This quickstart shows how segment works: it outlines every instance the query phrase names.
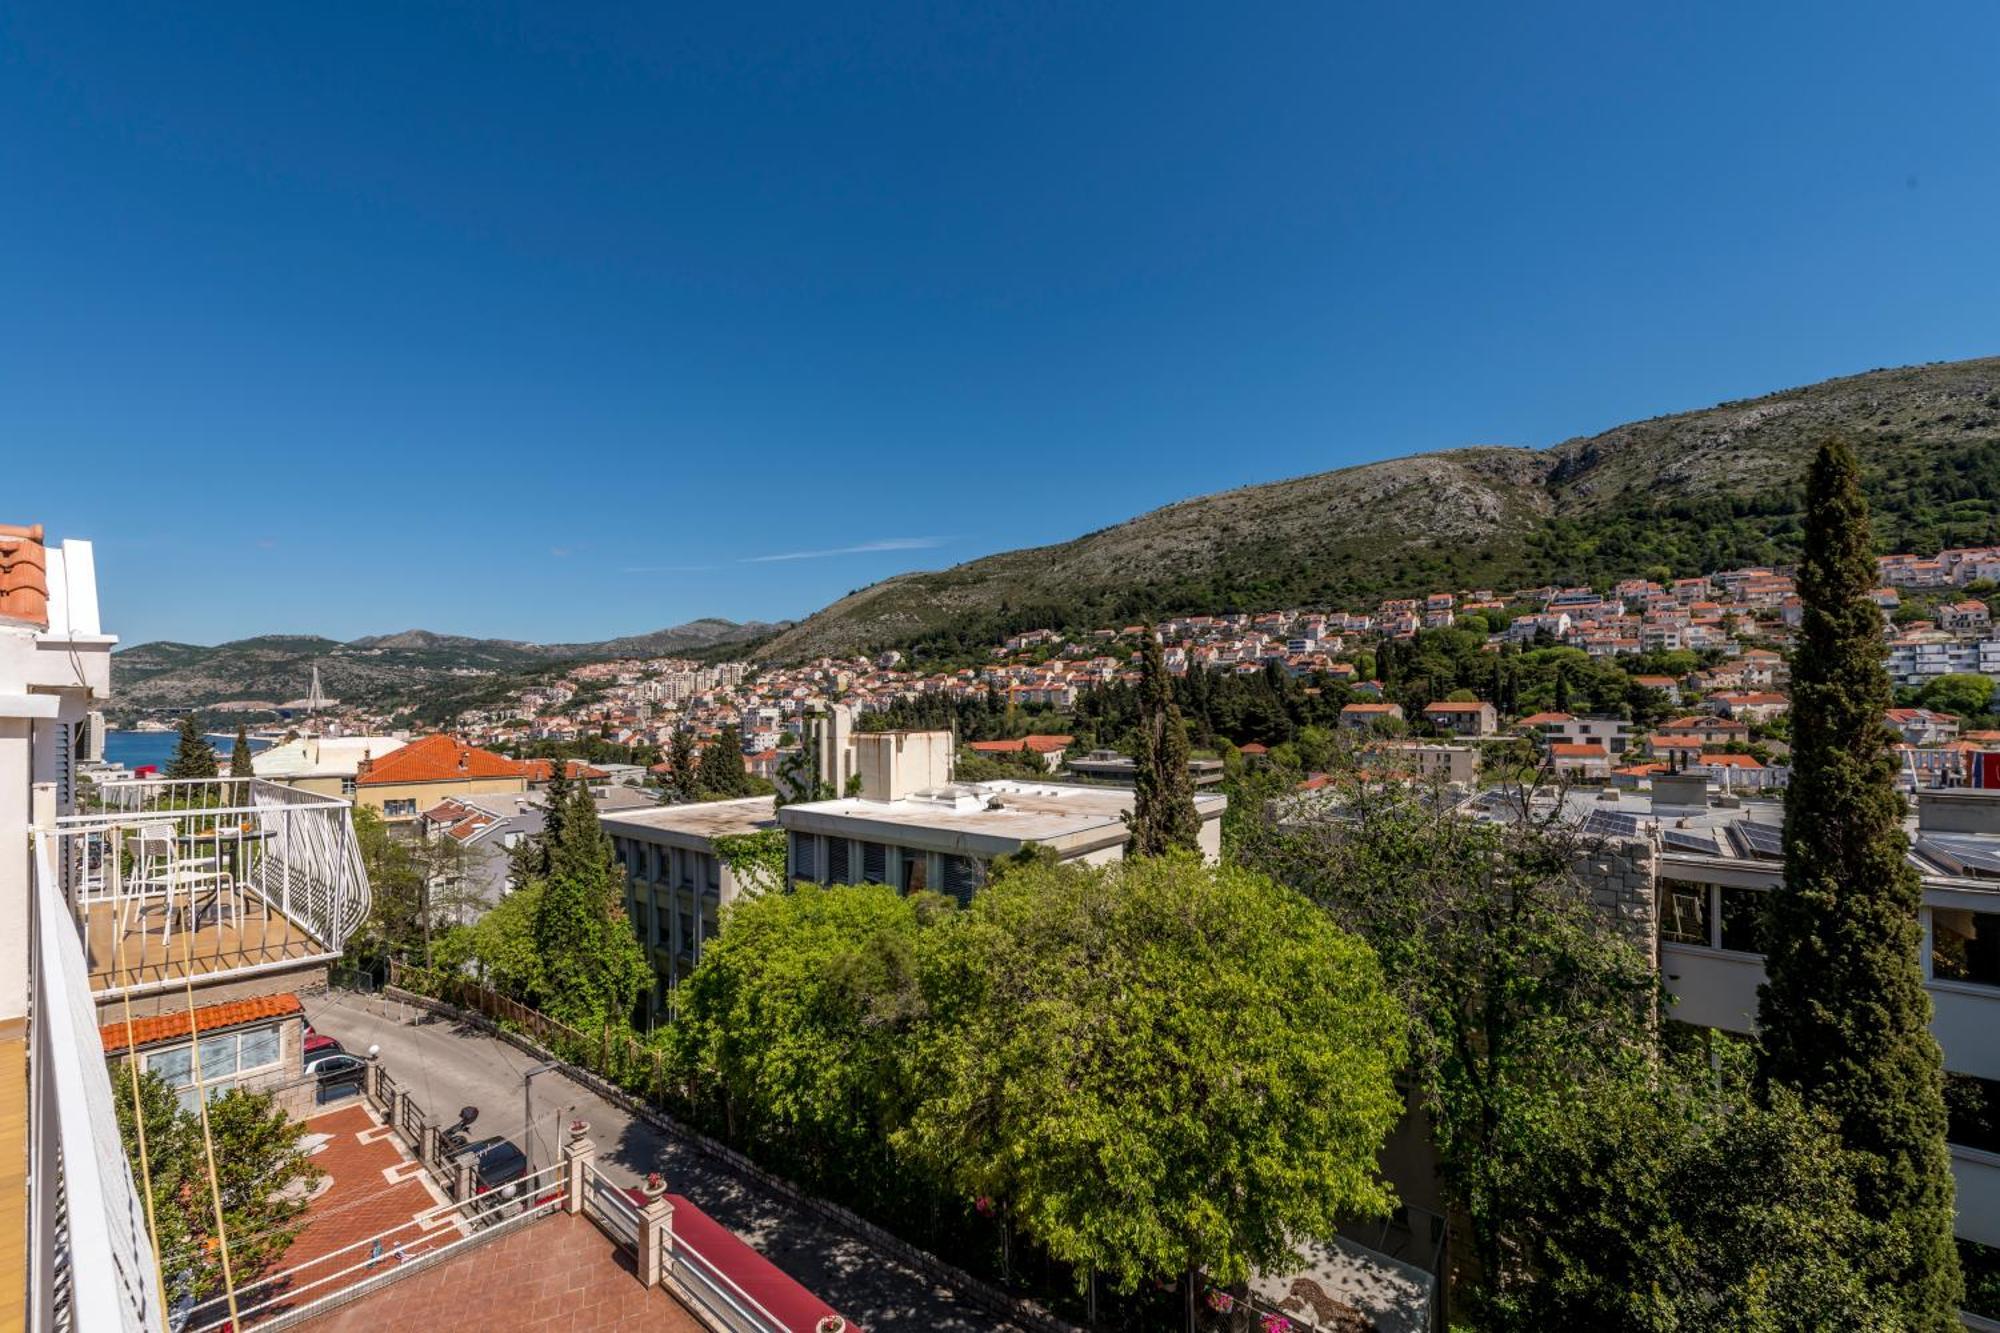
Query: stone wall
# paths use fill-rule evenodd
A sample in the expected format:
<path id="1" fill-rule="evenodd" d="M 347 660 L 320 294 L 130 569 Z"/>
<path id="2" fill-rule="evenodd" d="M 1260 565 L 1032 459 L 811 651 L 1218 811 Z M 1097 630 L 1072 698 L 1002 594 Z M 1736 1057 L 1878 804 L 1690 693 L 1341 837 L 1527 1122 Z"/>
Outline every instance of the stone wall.
<path id="1" fill-rule="evenodd" d="M 1587 850 L 1574 861 L 1571 872 L 1588 889 L 1593 905 L 1657 965 L 1658 959 L 1658 921 L 1655 848 L 1650 838 L 1606 839 L 1601 845 Z"/>

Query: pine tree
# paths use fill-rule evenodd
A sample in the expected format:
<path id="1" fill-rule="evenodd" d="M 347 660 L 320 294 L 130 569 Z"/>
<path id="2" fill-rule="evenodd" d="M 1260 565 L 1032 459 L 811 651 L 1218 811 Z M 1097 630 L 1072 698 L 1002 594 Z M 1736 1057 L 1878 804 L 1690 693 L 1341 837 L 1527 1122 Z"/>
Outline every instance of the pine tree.
<path id="1" fill-rule="evenodd" d="M 735 726 L 724 726 L 716 739 L 703 750 L 697 772 L 697 782 L 702 795 L 709 799 L 726 799 L 751 795 L 749 776 L 744 766 L 739 734 Z"/>
<path id="2" fill-rule="evenodd" d="M 166 777 L 170 779 L 212 779 L 218 776 L 218 766 L 214 748 L 204 739 L 193 714 L 182 717 L 176 751 L 166 770 Z"/>
<path id="3" fill-rule="evenodd" d="M 1195 850 L 1201 822 L 1195 808 L 1186 732 L 1172 694 L 1172 687 L 1158 638 L 1149 630 L 1142 637 L 1139 720 L 1135 750 L 1135 805 L 1127 820 L 1130 831 L 1126 848 L 1126 856 L 1157 856 L 1176 849 Z"/>
<path id="4" fill-rule="evenodd" d="M 676 795 L 681 800 L 692 800 L 698 788 L 697 774 L 698 758 L 693 734 L 685 729 L 676 729 L 670 737 L 667 762 L 671 781 Z"/>
<path id="5" fill-rule="evenodd" d="M 245 727 L 239 723 L 233 742 L 230 757 L 230 774 L 233 779 L 246 779 L 254 776 L 254 762 Z"/>
<path id="6" fill-rule="evenodd" d="M 1962 1284 L 1953 1241 L 1954 1188 L 1947 1148 L 1940 1051 L 1929 1030 L 1931 1010 L 1919 967 L 1921 884 L 1906 856 L 1905 813 L 1884 716 L 1893 699 L 1884 667 L 1880 612 L 1870 598 L 1877 572 L 1856 460 L 1846 444 L 1831 440 L 1821 447 L 1808 473 L 1803 560 L 1797 581 L 1804 613 L 1792 680 L 1793 754 L 1784 830 L 1785 878 L 1766 903 L 1767 980 L 1760 989 L 1761 1077 L 1790 1086 L 1834 1116 L 1847 1143 L 1872 1163 L 1857 1182 L 1860 1207 L 1888 1227 L 1888 1241 L 1855 1258 L 1881 1288 L 1895 1291 L 1908 1329 L 1955 1329 Z"/>

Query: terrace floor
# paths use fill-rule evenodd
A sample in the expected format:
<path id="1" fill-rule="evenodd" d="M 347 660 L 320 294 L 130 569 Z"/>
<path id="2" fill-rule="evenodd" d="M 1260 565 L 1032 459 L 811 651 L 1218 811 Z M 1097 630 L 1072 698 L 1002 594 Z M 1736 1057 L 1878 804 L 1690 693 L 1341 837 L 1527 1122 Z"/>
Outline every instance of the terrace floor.
<path id="1" fill-rule="evenodd" d="M 85 921 L 85 944 L 92 991 L 100 992 L 121 986 L 137 986 L 247 967 L 312 957 L 326 952 L 320 943 L 282 914 L 271 910 L 256 890 L 244 889 L 240 916 L 216 918 L 212 910 L 204 909 L 191 933 L 177 916 L 171 936 L 164 935 L 164 905 L 154 900 L 137 909 L 128 904 L 122 912 L 107 902 L 89 905 Z"/>
<path id="2" fill-rule="evenodd" d="M 638 1280 L 630 1256 L 587 1219 L 558 1212 L 488 1244 L 474 1247 L 432 1268 L 388 1284 L 348 1304 L 294 1326 L 315 1333 L 378 1333 L 384 1329 L 478 1329 L 485 1333 L 551 1333 L 555 1330 L 653 1330 L 657 1333 L 703 1333 L 703 1326 L 664 1290 L 649 1289 Z"/>

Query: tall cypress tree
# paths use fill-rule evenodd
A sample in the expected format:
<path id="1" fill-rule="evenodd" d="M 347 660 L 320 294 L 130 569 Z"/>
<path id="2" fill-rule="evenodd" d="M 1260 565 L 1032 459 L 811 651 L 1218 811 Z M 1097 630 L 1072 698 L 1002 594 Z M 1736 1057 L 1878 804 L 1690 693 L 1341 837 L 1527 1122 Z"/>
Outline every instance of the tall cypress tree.
<path id="1" fill-rule="evenodd" d="M 1143 634 L 1135 770 L 1135 805 L 1127 820 L 1130 831 L 1126 848 L 1127 856 L 1157 856 L 1176 849 L 1195 850 L 1201 825 L 1194 804 L 1186 731 L 1173 698 L 1172 685 L 1157 636 L 1149 629 Z"/>
<path id="2" fill-rule="evenodd" d="M 166 770 L 166 777 L 170 779 L 211 779 L 218 776 L 218 765 L 214 750 L 201 733 L 193 714 L 187 714 L 181 721 L 176 751 Z"/>
<path id="3" fill-rule="evenodd" d="M 703 750 L 698 767 L 698 785 L 704 797 L 710 799 L 743 797 L 751 794 L 750 779 L 744 764 L 739 731 L 733 726 L 724 726 L 714 741 Z"/>
<path id="4" fill-rule="evenodd" d="M 1919 966 L 1921 884 L 1906 856 L 1905 801 L 1895 788 L 1896 770 L 1884 716 L 1892 701 L 1878 609 L 1868 596 L 1878 577 L 1854 453 L 1840 440 L 1821 445 L 1808 473 L 1804 558 L 1797 583 L 1804 610 L 1792 681 L 1793 754 L 1784 828 L 1784 880 L 1766 904 L 1767 980 L 1760 989 L 1761 1077 L 1790 1085 L 1835 1117 L 1847 1142 L 1872 1162 L 1857 1184 L 1861 1208 L 1887 1226 L 1886 1242 L 1855 1258 L 1882 1288 L 1897 1293 L 1908 1329 L 1955 1329 L 1962 1284 L 1953 1241 L 1954 1189 L 1948 1154 L 1940 1051 L 1929 1030 L 1931 1009 Z"/>
<path id="5" fill-rule="evenodd" d="M 254 776 L 254 762 L 245 727 L 239 723 L 233 742 L 230 757 L 230 773 L 232 778 L 241 779 Z"/>

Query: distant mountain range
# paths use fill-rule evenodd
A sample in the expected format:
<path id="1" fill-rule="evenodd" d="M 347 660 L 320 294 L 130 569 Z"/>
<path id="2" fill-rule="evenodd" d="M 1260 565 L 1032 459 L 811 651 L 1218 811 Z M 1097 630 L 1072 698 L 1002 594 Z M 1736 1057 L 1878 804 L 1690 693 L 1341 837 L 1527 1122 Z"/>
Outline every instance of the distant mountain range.
<path id="1" fill-rule="evenodd" d="M 261 636 L 210 646 L 154 641 L 117 652 L 113 659 L 114 707 L 121 718 L 161 709 L 210 708 L 229 703 L 279 705 L 304 698 L 315 663 L 327 694 L 340 700 L 386 708 L 417 707 L 517 686 L 523 677 L 574 663 L 634 657 L 673 656 L 710 657 L 766 639 L 786 625 L 707 618 L 643 634 L 591 643 L 542 644 L 441 634 L 417 629 L 342 642 L 317 636 Z"/>
<path id="2" fill-rule="evenodd" d="M 1263 610 L 1302 605 L 1365 607 L 1387 597 L 1451 589 L 1604 582 L 1661 571 L 1678 576 L 1796 556 L 1805 462 L 1821 437 L 1841 432 L 1860 450 L 1883 549 L 1934 550 L 1940 546 L 2000 541 L 2000 357 L 1867 373 L 1629 425 L 1544 448 L 1481 446 L 1383 461 L 1186 500 L 1062 544 L 996 554 L 943 571 L 903 574 L 859 590 L 779 634 L 759 655 L 781 661 L 896 647 L 922 662 L 977 653 L 1008 633 L 1045 626 L 1066 629 L 1132 623 L 1168 614 Z"/>

